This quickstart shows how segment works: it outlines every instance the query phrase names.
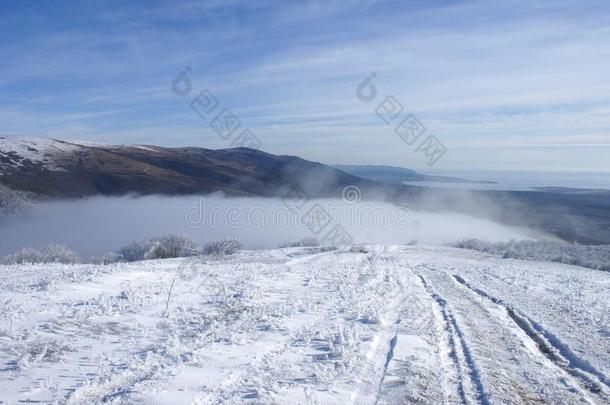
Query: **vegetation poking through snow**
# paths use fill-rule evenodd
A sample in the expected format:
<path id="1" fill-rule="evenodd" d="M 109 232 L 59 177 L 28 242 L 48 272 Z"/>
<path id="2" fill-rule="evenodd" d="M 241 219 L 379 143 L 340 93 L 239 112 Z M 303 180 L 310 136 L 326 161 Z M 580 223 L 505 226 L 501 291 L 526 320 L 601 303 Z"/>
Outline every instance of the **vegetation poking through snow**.
<path id="1" fill-rule="evenodd" d="M 475 239 L 469 239 L 460 242 L 454 245 L 456 247 L 480 251 L 501 256 L 506 258 L 529 259 L 556 262 L 575 265 L 600 270 L 610 271 L 610 245 L 601 245 L 597 246 L 583 245 L 574 245 L 566 243 L 541 241 L 517 241 L 513 240 L 506 242 L 490 243 Z"/>
<path id="2" fill-rule="evenodd" d="M 81 262 L 79 256 L 71 249 L 65 246 L 57 244 L 50 244 L 41 248 L 25 248 L 11 255 L 7 256 L 2 260 L 3 264 L 44 263 L 51 263 L 72 264 Z"/>
<path id="3" fill-rule="evenodd" d="M 142 260 L 171 258 L 195 256 L 201 254 L 201 250 L 197 243 L 187 237 L 174 235 L 169 235 L 135 241 L 121 248 L 118 253 L 121 259 L 129 262 Z"/>

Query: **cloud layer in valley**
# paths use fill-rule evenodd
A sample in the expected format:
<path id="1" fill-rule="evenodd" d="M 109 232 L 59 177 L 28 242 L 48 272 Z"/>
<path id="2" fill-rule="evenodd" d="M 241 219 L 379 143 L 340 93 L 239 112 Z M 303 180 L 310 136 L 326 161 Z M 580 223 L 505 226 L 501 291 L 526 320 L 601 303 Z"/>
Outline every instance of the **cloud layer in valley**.
<path id="1" fill-rule="evenodd" d="M 393 243 L 402 244 L 415 241 L 427 244 L 451 243 L 467 238 L 475 238 L 491 242 L 533 238 L 532 232 L 454 213 L 419 212 L 385 203 L 361 202 L 350 204 L 340 200 L 313 200 L 301 209 L 293 210 L 280 199 L 246 198 L 225 198 L 219 194 L 204 197 L 121 197 L 111 198 L 99 197 L 80 200 L 54 202 L 36 205 L 20 215 L 3 219 L 0 237 L 0 255 L 6 255 L 25 247 L 37 247 L 51 243 L 65 244 L 86 258 L 114 251 L 133 240 L 170 233 L 190 236 L 200 244 L 227 237 L 235 237 L 241 240 L 245 248 L 273 248 L 284 242 L 291 242 L 307 237 L 316 237 L 323 240 L 333 226 L 340 225 L 356 243 Z M 307 227 L 308 214 L 314 206 L 321 207 L 328 216 L 328 226 L 320 230 Z"/>

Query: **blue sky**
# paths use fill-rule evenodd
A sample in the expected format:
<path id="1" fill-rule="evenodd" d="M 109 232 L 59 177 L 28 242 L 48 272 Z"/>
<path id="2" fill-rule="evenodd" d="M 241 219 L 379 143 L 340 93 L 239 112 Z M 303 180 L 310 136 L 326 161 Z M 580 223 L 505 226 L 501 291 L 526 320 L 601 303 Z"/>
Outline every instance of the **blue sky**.
<path id="1" fill-rule="evenodd" d="M 293 154 L 327 163 L 388 164 L 430 170 L 422 153 L 405 144 L 375 113 L 375 106 L 387 95 L 392 95 L 448 148 L 433 170 L 472 169 L 566 171 L 610 171 L 610 4 L 606 1 L 386 1 L 382 0 L 270 1 L 63 1 L 3 0 L 0 7 L 0 135 L 41 136 L 112 143 L 221 148 L 229 146 L 188 106 L 192 97 L 206 88 L 263 142 L 262 149 L 274 153 Z M 356 86 L 373 71 L 379 99 L 365 104 L 356 97 Z M 182 98 L 170 91 L 173 79 L 188 67 L 193 92 Z"/>

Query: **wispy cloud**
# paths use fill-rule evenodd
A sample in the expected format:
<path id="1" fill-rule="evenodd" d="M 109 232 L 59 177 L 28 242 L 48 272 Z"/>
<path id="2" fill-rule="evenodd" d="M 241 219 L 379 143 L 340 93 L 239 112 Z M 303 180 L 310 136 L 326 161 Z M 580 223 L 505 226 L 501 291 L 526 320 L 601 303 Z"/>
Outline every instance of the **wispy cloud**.
<path id="1" fill-rule="evenodd" d="M 409 112 L 415 113 L 452 151 L 442 163 L 448 167 L 493 168 L 498 165 L 471 152 L 484 147 L 501 157 L 503 167 L 513 165 L 552 169 L 557 165 L 543 147 L 610 144 L 610 47 L 610 6 L 600 1 L 485 2 L 479 1 L 284 1 L 264 0 L 249 2 L 207 1 L 78 4 L 58 3 L 52 7 L 43 4 L 30 7 L 10 2 L 4 5 L 0 19 L 0 52 L 12 63 L 0 65 L 0 132 L 76 137 L 109 142 L 121 138 L 123 143 L 189 144 L 209 147 L 224 146 L 190 109 L 187 100 L 176 98 L 169 90 L 171 79 L 188 65 L 195 89 L 209 89 L 264 141 L 265 148 L 273 152 L 302 154 L 311 159 L 331 161 L 337 157 L 328 150 L 341 147 L 343 163 L 389 163 L 415 167 L 424 166 L 376 116 L 372 106 L 361 103 L 354 97 L 356 84 L 372 71 L 377 73 L 376 84 L 382 95 L 393 94 Z M 594 153 L 564 169 L 578 170 L 588 164 L 610 172 L 610 164 Z"/>

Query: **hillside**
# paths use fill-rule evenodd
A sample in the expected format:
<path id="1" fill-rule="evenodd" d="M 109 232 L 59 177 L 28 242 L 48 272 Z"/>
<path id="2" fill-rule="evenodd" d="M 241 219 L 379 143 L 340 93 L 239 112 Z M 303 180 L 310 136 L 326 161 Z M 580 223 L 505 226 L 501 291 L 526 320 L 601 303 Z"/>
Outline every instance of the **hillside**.
<path id="1" fill-rule="evenodd" d="M 340 195 L 341 188 L 350 185 L 373 187 L 374 183 L 343 172 L 334 168 L 292 156 L 276 156 L 255 149 L 239 148 L 214 150 L 194 147 L 176 148 L 166 148 L 155 146 L 131 146 L 82 143 L 40 138 L 0 138 L 0 183 L 13 189 L 53 198 L 76 198 L 95 195 L 150 194 L 193 194 L 220 191 L 230 195 L 243 195 L 272 196 L 297 185 L 312 195 Z"/>
<path id="2" fill-rule="evenodd" d="M 451 248 L 368 245 L 348 251 L 324 252 L 314 247 L 241 252 L 222 258 L 172 259 L 109 265 L 0 265 L 0 327 L 0 382 L 2 400 L 8 403 L 347 403 L 359 404 L 448 403 L 606 403 L 610 400 L 609 325 L 607 293 L 610 273 L 566 265 L 497 258 L 483 254 Z"/>

